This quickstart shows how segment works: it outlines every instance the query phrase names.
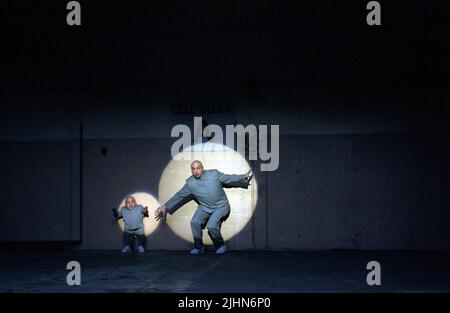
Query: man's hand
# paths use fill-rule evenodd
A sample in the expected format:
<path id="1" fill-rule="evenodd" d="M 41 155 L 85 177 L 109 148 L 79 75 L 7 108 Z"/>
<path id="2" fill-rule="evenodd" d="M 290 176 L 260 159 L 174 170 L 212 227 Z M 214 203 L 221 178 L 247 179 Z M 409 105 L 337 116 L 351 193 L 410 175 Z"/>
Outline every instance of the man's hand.
<path id="1" fill-rule="evenodd" d="M 161 206 L 163 207 L 158 207 L 154 212 L 154 217 L 156 221 L 160 220 L 162 217 L 164 221 L 167 210 L 165 206 Z"/>
<path id="2" fill-rule="evenodd" d="M 248 182 L 249 184 L 250 182 L 253 177 L 253 173 L 251 168 L 246 174 L 246 177 L 245 178 Z"/>
<path id="3" fill-rule="evenodd" d="M 145 217 L 149 217 L 148 209 L 147 205 L 145 208 L 144 206 L 142 213 Z"/>

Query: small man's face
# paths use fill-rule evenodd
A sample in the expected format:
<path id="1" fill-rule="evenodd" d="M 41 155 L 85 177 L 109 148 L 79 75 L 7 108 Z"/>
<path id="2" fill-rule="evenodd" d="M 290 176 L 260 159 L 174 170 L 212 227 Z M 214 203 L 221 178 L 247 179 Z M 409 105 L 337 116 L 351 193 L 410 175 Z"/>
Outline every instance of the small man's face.
<path id="1" fill-rule="evenodd" d="M 136 205 L 136 200 L 132 197 L 128 197 L 126 200 L 126 207 L 129 209 L 133 209 Z"/>
<path id="2" fill-rule="evenodd" d="M 201 177 L 201 176 L 203 172 L 203 167 L 201 163 L 196 162 L 191 165 L 191 170 L 194 177 L 197 178 Z"/>

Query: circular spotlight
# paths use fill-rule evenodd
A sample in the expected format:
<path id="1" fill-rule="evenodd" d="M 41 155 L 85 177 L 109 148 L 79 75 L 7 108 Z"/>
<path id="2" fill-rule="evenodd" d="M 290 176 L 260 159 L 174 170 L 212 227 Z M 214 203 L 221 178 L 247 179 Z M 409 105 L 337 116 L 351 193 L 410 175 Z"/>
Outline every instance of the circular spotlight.
<path id="1" fill-rule="evenodd" d="M 136 203 L 148 208 L 149 213 L 149 217 L 145 217 L 143 221 L 144 223 L 144 231 L 146 236 L 150 235 L 157 227 L 160 221 L 156 221 L 153 217 L 153 212 L 159 205 L 158 201 L 151 195 L 147 193 L 143 192 L 136 192 L 137 193 L 128 194 L 132 196 L 136 199 Z M 123 232 L 124 229 L 124 224 L 123 219 L 119 219 L 118 224 Z M 124 198 L 119 205 L 118 209 L 125 206 L 125 202 L 126 198 Z"/>
<path id="2" fill-rule="evenodd" d="M 226 174 L 245 174 L 250 168 L 249 164 L 242 155 L 226 146 L 219 144 L 214 144 L 206 143 L 192 146 L 180 153 L 173 159 L 169 163 L 163 171 L 159 184 L 159 198 L 162 205 L 168 200 L 185 184 L 185 180 L 192 175 L 190 168 L 191 162 L 195 160 L 199 160 L 203 163 L 205 170 L 212 169 L 216 169 Z M 250 219 L 253 214 L 257 200 L 257 183 L 254 176 L 248 189 L 236 188 L 224 188 L 230 204 L 230 214 L 228 218 L 222 225 L 221 232 L 225 240 L 229 240 L 243 229 Z M 167 223 L 174 233 L 189 242 L 193 242 L 192 232 L 190 226 L 190 221 L 198 206 L 195 201 L 191 201 L 182 207 L 172 215 L 167 216 Z M 212 244 L 206 229 L 203 232 L 203 240 L 205 244 L 210 245 Z"/>

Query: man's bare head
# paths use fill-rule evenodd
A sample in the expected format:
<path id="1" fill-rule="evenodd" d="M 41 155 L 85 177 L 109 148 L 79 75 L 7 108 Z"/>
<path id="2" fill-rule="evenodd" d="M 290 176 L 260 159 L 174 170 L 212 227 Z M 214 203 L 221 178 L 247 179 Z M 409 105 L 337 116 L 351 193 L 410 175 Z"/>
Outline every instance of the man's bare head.
<path id="1" fill-rule="evenodd" d="M 198 160 L 196 160 L 191 163 L 191 171 L 194 177 L 196 178 L 200 178 L 203 172 L 204 168 L 202 162 Z"/>
<path id="2" fill-rule="evenodd" d="M 125 206 L 129 209 L 133 209 L 136 205 L 136 201 L 134 197 L 132 196 L 128 196 L 126 197 Z"/>

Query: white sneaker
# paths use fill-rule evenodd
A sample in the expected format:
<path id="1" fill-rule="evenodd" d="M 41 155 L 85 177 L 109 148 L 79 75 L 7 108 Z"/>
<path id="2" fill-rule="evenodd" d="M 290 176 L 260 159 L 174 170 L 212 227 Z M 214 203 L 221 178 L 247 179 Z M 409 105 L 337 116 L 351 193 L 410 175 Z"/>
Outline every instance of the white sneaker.
<path id="1" fill-rule="evenodd" d="M 144 253 L 145 251 L 144 247 L 139 245 L 138 247 L 137 245 L 137 252 L 140 253 Z"/>
<path id="2" fill-rule="evenodd" d="M 195 255 L 200 254 L 204 254 L 204 247 L 203 247 L 200 249 L 195 248 L 190 251 L 190 254 Z"/>
<path id="3" fill-rule="evenodd" d="M 228 251 L 228 249 L 226 245 L 223 245 L 216 250 L 216 254 L 222 254 Z"/>
<path id="4" fill-rule="evenodd" d="M 131 248 L 128 246 L 124 246 L 122 250 L 120 251 L 123 253 L 130 253 L 131 252 Z"/>

